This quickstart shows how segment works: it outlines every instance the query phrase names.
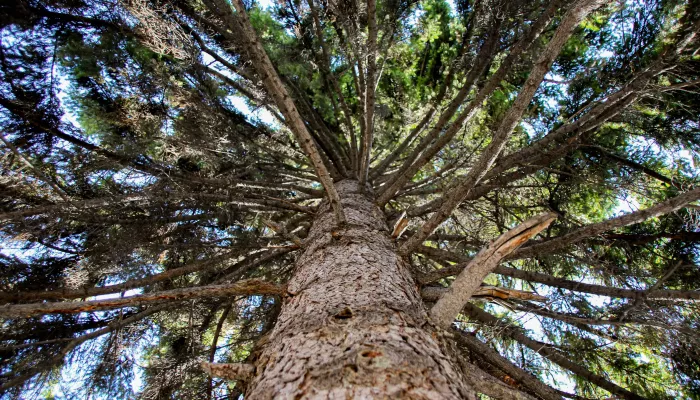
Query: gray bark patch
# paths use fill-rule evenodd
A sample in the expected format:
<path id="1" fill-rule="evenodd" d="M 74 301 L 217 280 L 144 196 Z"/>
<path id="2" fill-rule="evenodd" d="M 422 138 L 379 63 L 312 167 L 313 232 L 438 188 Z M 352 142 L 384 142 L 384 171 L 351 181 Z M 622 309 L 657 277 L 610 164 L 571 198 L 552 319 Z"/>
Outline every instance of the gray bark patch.
<path id="1" fill-rule="evenodd" d="M 415 283 L 402 259 L 398 256 L 383 214 L 370 199 L 359 191 L 355 181 L 342 181 L 336 185 L 348 224 L 339 229 L 329 206 L 323 204 L 308 236 L 308 246 L 298 261 L 294 275 L 288 285 L 291 296 L 284 303 L 277 323 L 255 361 L 257 374 L 253 379 L 246 394 L 246 399 L 324 399 L 373 398 L 446 399 L 475 398 L 459 369 L 442 348 L 438 334 L 429 323 Z"/>

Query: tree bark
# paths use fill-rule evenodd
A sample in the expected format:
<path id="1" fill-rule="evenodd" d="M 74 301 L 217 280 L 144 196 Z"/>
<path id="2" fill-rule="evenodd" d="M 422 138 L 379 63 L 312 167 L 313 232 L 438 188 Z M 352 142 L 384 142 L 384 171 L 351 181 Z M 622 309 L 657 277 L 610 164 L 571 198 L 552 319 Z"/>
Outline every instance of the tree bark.
<path id="1" fill-rule="evenodd" d="M 348 224 L 339 228 L 328 202 L 321 205 L 307 241 L 307 247 L 297 262 L 296 269 L 288 285 L 289 296 L 285 300 L 275 327 L 259 346 L 254 357 L 255 372 L 246 392 L 246 399 L 313 399 L 382 398 L 433 399 L 474 399 L 474 392 L 466 383 L 463 373 L 442 340 L 439 330 L 430 324 L 415 283 L 405 263 L 398 255 L 383 214 L 356 181 L 346 180 L 335 184 Z"/>

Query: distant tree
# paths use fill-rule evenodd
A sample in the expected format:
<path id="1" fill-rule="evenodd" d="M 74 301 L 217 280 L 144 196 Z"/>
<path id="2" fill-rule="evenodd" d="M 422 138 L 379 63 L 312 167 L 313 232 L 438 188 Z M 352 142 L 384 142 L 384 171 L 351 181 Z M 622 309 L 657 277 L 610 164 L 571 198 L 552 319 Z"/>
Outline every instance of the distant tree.
<path id="1" fill-rule="evenodd" d="M 289 0 L 267 5 L 241 0 L 9 0 L 0 4 L 0 241 L 0 392 L 7 398 L 51 398 L 236 399 L 368 398 L 637 399 L 700 398 L 700 231 L 698 220 L 700 141 L 700 5 L 697 1 L 651 0 L 647 1 L 395 0 Z"/>

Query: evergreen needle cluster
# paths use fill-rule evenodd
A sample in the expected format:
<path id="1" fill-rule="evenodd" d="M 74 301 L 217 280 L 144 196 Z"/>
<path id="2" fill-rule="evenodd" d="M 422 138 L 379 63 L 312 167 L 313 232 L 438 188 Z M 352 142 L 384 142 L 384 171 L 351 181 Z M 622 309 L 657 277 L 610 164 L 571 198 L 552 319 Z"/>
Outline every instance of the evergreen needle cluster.
<path id="1" fill-rule="evenodd" d="M 700 133 L 700 3 L 695 0 L 532 0 L 235 0 L 11 0 L 0 6 L 0 398 L 190 399 L 349 398 L 657 399 L 700 398 Z"/>

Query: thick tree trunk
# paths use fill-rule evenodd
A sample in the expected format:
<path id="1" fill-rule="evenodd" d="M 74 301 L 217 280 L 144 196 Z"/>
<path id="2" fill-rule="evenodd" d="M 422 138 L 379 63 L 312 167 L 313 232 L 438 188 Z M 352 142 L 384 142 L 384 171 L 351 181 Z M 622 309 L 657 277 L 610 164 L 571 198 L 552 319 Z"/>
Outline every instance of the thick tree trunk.
<path id="1" fill-rule="evenodd" d="M 462 373 L 442 346 L 439 333 L 428 323 L 427 314 L 409 270 L 397 253 L 382 213 L 369 197 L 362 194 L 356 181 L 345 180 L 336 184 L 348 224 L 343 228 L 337 228 L 335 217 L 328 204 L 322 205 L 308 237 L 307 248 L 298 261 L 294 275 L 289 283 L 290 296 L 286 299 L 277 322 L 255 360 L 255 375 L 248 387 L 245 399 L 336 399 L 375 398 L 446 399 L 474 398 L 473 392 L 465 383 Z"/>

